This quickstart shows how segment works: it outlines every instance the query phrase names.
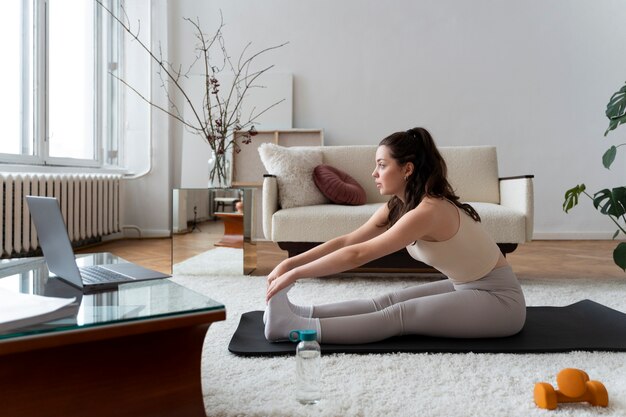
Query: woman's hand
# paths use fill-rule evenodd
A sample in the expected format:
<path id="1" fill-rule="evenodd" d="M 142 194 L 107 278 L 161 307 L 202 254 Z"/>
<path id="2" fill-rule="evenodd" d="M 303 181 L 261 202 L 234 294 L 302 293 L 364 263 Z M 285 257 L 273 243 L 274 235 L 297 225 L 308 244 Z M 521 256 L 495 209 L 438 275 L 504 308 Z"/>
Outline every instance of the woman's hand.
<path id="1" fill-rule="evenodd" d="M 278 264 L 268 276 L 267 279 L 267 283 L 268 287 L 273 281 L 290 270 L 291 268 L 288 264 L 288 260 L 284 260 Z"/>
<path id="2" fill-rule="evenodd" d="M 297 280 L 293 271 L 287 271 L 287 272 L 276 277 L 270 281 L 268 276 L 268 284 L 266 296 L 266 302 L 268 302 L 274 295 L 280 291 L 293 283 Z"/>

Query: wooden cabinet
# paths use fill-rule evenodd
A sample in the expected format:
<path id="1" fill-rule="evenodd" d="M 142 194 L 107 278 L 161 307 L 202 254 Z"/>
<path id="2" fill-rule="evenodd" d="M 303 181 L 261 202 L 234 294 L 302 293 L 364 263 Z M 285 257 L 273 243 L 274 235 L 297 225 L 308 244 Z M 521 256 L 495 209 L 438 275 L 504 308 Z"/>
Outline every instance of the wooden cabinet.
<path id="1" fill-rule="evenodd" d="M 235 132 L 235 140 L 240 149 L 239 153 L 233 153 L 232 172 L 232 187 L 244 186 L 246 187 L 253 186 L 262 186 L 263 180 L 263 175 L 267 173 L 260 159 L 258 152 L 258 147 L 264 143 L 273 143 L 278 145 L 287 147 L 296 146 L 319 146 L 323 145 L 323 130 L 319 129 L 288 129 L 284 130 L 262 130 L 252 137 L 252 142 L 248 144 L 243 144 L 243 134 L 246 132 Z"/>

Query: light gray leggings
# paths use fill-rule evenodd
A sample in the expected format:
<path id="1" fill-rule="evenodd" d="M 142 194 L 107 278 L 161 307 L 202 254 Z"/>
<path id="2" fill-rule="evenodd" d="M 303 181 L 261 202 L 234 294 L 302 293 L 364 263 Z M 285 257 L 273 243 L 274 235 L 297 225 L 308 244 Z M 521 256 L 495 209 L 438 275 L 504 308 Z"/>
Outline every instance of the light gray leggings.
<path id="1" fill-rule="evenodd" d="M 371 299 L 365 299 L 313 306 L 312 316 L 320 319 L 322 343 L 349 344 L 374 342 L 398 335 L 415 334 L 432 336 L 462 338 L 481 338 L 510 336 L 520 331 L 524 324 L 526 316 L 525 300 L 519 283 L 510 266 L 505 266 L 496 269 L 481 279 L 468 283 L 454 284 L 448 279 L 428 283 L 411 287 Z"/>

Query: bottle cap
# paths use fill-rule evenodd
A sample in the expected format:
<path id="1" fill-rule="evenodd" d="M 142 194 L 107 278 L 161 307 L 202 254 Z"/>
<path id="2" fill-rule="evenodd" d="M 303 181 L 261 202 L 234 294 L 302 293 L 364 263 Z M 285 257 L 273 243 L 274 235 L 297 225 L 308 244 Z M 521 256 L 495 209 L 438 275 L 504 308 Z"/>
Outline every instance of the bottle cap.
<path id="1" fill-rule="evenodd" d="M 303 341 L 315 341 L 317 337 L 317 332 L 314 330 L 294 330 L 290 331 L 289 336 L 290 341 L 294 342 Z"/>

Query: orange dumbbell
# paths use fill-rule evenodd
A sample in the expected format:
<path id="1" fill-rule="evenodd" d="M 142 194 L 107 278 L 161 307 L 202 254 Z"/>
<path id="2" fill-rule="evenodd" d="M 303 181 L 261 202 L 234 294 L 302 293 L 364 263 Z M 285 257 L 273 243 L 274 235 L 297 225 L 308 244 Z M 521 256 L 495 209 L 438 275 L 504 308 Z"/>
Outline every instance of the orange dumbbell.
<path id="1" fill-rule="evenodd" d="M 567 368 L 560 371 L 556 376 L 558 389 L 556 391 L 551 384 L 544 382 L 535 383 L 534 394 L 534 400 L 538 407 L 551 410 L 556 409 L 558 403 L 587 402 L 594 406 L 608 407 L 608 393 L 602 382 L 590 380 L 588 374 L 582 370 L 571 368 Z"/>

